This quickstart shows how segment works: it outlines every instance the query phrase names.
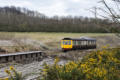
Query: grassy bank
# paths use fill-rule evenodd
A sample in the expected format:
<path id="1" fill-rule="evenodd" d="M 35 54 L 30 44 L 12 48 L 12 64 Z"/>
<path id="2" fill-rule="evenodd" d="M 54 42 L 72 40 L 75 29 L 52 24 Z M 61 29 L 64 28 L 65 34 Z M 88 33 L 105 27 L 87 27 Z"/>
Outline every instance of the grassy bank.
<path id="1" fill-rule="evenodd" d="M 0 40 L 6 40 L 11 41 L 19 46 L 16 50 L 17 51 L 21 51 L 21 50 L 25 51 L 23 50 L 25 49 L 21 49 L 20 45 L 21 46 L 20 44 L 22 44 L 23 47 L 22 48 L 23 48 L 25 44 L 26 51 L 27 50 L 29 50 L 28 48 L 32 48 L 30 50 L 41 50 L 43 49 L 43 45 L 46 50 L 46 46 L 48 49 L 48 47 L 53 49 L 58 48 L 60 48 L 60 41 L 62 38 L 69 37 L 78 38 L 84 36 L 89 37 L 93 37 L 97 39 L 97 46 L 100 47 L 108 44 L 112 46 L 117 46 L 119 43 L 119 39 L 114 35 L 116 34 L 110 33 L 58 33 L 50 32 L 52 33 L 46 32 L 0 32 Z M 33 44 L 27 45 L 26 45 L 27 41 L 28 42 Z M 7 50 L 11 52 L 12 50 L 10 51 L 10 46 Z M 26 41 L 24 42 L 20 43 L 22 42 L 20 40 Z M 36 49 L 36 45 L 40 47 L 38 47 Z M 6 47 L 11 45 L 8 45 L 4 47 Z M 0 47 L 3 47 L 1 44 Z M 28 47 L 26 48 L 26 46 L 30 46 Z M 35 47 L 35 48 L 33 47 L 34 45 Z M 15 50 L 14 48 L 13 52 Z M 16 48 L 16 45 L 15 46 Z"/>

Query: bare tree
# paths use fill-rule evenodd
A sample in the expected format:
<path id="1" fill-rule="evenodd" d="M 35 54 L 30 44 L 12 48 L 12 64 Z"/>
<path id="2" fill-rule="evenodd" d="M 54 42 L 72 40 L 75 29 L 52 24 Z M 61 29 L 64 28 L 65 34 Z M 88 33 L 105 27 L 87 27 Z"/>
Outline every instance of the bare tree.
<path id="1" fill-rule="evenodd" d="M 101 0 L 100 2 L 104 5 L 106 9 L 100 8 L 99 9 L 105 13 L 109 14 L 108 15 L 107 17 L 111 18 L 114 22 L 119 23 L 120 15 L 120 1 L 118 0 L 112 0 L 112 1 L 114 5 L 114 7 L 109 6 L 109 4 L 105 2 L 107 1 L 105 0 Z"/>
<path id="2" fill-rule="evenodd" d="M 99 3 L 103 4 L 103 8 L 102 6 L 100 7 L 97 6 L 90 9 L 88 10 L 91 11 L 94 15 L 96 20 L 98 15 L 98 17 L 102 17 L 103 19 L 110 20 L 113 24 L 114 22 L 115 26 L 114 25 L 107 27 L 101 27 L 106 29 L 105 30 L 108 32 L 114 32 L 119 33 L 120 31 L 119 32 L 120 26 L 120 0 L 102 0 L 97 3 Z M 95 23 L 97 23 L 97 26 L 98 24 L 97 20 Z"/>

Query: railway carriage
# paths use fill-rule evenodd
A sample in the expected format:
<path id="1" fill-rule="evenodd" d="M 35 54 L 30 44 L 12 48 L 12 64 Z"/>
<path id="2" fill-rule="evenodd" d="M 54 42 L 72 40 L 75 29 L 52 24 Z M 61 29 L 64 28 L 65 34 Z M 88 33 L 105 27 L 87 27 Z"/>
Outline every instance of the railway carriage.
<path id="1" fill-rule="evenodd" d="M 85 37 L 82 37 L 78 38 L 65 38 L 61 40 L 61 47 L 63 51 L 73 50 L 82 49 L 92 49 L 96 48 L 96 39 L 92 38 Z"/>

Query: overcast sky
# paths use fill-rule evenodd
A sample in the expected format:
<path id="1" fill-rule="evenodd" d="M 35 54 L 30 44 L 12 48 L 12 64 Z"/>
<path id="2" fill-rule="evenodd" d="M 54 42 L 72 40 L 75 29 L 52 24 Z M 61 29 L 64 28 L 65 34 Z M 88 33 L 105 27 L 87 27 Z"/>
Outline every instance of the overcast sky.
<path id="1" fill-rule="evenodd" d="M 100 5 L 96 3 L 100 0 L 0 0 L 0 6 L 12 6 L 23 7 L 28 9 L 37 11 L 46 15 L 46 16 L 50 16 L 51 17 L 55 15 L 61 16 L 65 16 L 69 15 L 76 16 L 93 17 L 94 15 L 88 10 L 86 9 L 89 9 L 95 6 L 96 6 Z"/>

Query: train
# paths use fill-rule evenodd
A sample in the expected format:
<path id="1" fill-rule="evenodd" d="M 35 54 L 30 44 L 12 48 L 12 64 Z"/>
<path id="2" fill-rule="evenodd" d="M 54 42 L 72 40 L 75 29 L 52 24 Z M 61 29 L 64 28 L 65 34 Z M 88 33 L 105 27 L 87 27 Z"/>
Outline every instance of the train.
<path id="1" fill-rule="evenodd" d="M 61 47 L 63 51 L 76 50 L 89 49 L 95 49 L 96 47 L 96 39 L 94 38 L 85 37 L 82 37 L 78 38 L 63 38 L 61 41 Z"/>

